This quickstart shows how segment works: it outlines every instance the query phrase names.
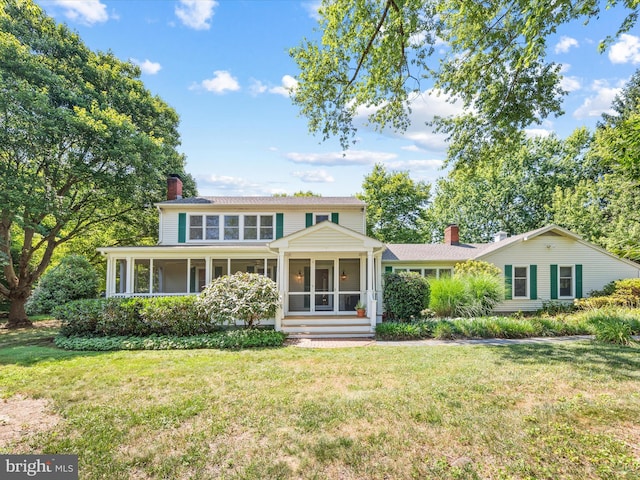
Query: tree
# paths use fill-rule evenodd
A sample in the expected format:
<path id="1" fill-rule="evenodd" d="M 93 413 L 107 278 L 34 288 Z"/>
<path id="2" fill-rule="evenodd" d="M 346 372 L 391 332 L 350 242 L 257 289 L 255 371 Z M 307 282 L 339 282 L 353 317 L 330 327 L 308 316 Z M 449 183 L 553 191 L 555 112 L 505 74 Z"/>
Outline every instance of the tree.
<path id="1" fill-rule="evenodd" d="M 9 328 L 30 324 L 25 312 L 25 305 L 33 286 L 48 266 L 56 249 L 65 243 L 84 236 L 98 226 L 133 218 L 144 211 L 145 206 L 163 198 L 167 173 L 184 173 L 184 158 L 175 150 L 179 143 L 177 113 L 147 90 L 139 79 L 140 70 L 132 64 L 119 61 L 112 53 L 93 53 L 66 26 L 58 25 L 30 0 L 6 0 L 0 4 L 0 175 L 4 183 L 0 196 L 0 251 L 1 259 L 0 294 L 10 301 Z"/>
<path id="2" fill-rule="evenodd" d="M 264 275 L 242 272 L 238 272 L 232 275 L 226 275 L 216 279 L 202 291 L 197 300 L 198 308 L 209 318 L 217 323 L 234 325 L 237 320 L 242 320 L 247 328 L 257 327 L 261 319 L 273 318 L 280 303 L 279 293 L 275 282 Z"/>
<path id="3" fill-rule="evenodd" d="M 555 137 L 525 139 L 523 135 L 484 149 L 483 156 L 476 160 L 483 168 L 461 167 L 449 173 L 447 177 L 438 181 L 434 200 L 429 213 L 430 223 L 433 229 L 432 240 L 440 240 L 447 225 L 454 222 L 459 226 L 461 238 L 468 242 L 489 242 L 497 232 L 504 231 L 513 235 L 535 229 L 551 223 L 554 215 L 552 206 L 555 188 L 570 189 L 584 179 L 596 179 L 602 172 L 598 161 L 588 154 L 592 137 L 586 129 L 578 129 L 568 138 L 564 140 Z"/>
<path id="4" fill-rule="evenodd" d="M 387 243 L 418 243 L 423 241 L 427 218 L 427 203 L 430 197 L 430 185 L 424 182 L 414 182 L 406 171 L 387 172 L 384 166 L 377 163 L 370 174 L 365 177 L 362 187 L 364 192 L 356 196 L 367 203 L 366 219 L 367 235 Z"/>
<path id="5" fill-rule="evenodd" d="M 389 125 L 400 132 L 407 128 L 412 100 L 423 93 L 422 84 L 433 84 L 433 90 L 461 101 L 467 113 L 455 119 L 436 119 L 437 128 L 451 135 L 450 159 L 462 161 L 461 153 L 472 152 L 480 145 L 501 142 L 531 123 L 539 123 L 547 116 L 561 114 L 562 96 L 560 66 L 546 59 L 547 39 L 560 25 L 579 19 L 586 21 L 604 14 L 610 7 L 620 4 L 629 12 L 616 34 L 627 31 L 634 26 L 640 2 L 636 0 L 607 0 L 606 5 L 597 0 L 551 2 L 543 0 L 477 2 L 473 0 L 324 0 L 319 11 L 321 38 L 306 40 L 289 52 L 300 68 L 299 83 L 293 95 L 293 101 L 308 119 L 310 130 L 327 138 L 337 134 L 346 149 L 355 132 L 354 122 L 364 107 L 373 112 L 367 117 L 370 123 L 380 128 Z M 442 56 L 434 56 L 436 42 L 443 42 L 448 47 Z M 611 37 L 599 47 L 605 48 Z"/>

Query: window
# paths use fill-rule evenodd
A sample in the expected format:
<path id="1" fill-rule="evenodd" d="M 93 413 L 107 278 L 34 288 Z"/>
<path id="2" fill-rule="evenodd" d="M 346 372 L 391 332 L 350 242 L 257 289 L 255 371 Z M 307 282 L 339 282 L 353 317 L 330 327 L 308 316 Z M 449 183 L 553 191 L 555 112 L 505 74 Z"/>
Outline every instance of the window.
<path id="1" fill-rule="evenodd" d="M 323 221 L 327 221 L 330 219 L 330 215 L 328 214 L 316 214 L 315 217 L 315 222 L 316 224 L 321 222 Z"/>
<path id="2" fill-rule="evenodd" d="M 274 230 L 273 228 L 274 224 L 272 215 L 245 215 L 244 218 L 243 240 L 257 240 L 259 235 L 259 240 L 270 240 L 274 238 Z"/>
<path id="3" fill-rule="evenodd" d="M 437 276 L 437 269 L 433 269 L 429 268 L 430 269 L 424 269 L 424 271 L 423 275 L 427 278 L 436 278 Z"/>
<path id="4" fill-rule="evenodd" d="M 573 266 L 559 266 L 559 298 L 573 298 Z"/>
<path id="5" fill-rule="evenodd" d="M 224 240 L 239 240 L 240 236 L 240 232 L 239 215 L 224 215 Z"/>
<path id="6" fill-rule="evenodd" d="M 449 278 L 451 277 L 453 273 L 452 269 L 439 269 L 439 277 L 437 278 Z"/>
<path id="7" fill-rule="evenodd" d="M 260 218 L 260 240 L 270 240 L 274 238 L 274 220 L 273 222 L 274 217 L 271 215 L 262 215 L 258 218 Z"/>
<path id="8" fill-rule="evenodd" d="M 189 221 L 189 240 L 219 240 L 219 217 L 216 215 L 191 215 Z"/>
<path id="9" fill-rule="evenodd" d="M 398 267 L 394 267 L 392 271 L 396 273 L 409 271 L 419 273 L 427 278 L 440 278 L 451 277 L 453 273 L 451 268 L 416 268 Z"/>
<path id="10" fill-rule="evenodd" d="M 513 295 L 514 298 L 519 297 L 527 297 L 528 295 L 527 291 L 528 267 L 524 266 L 515 266 L 513 270 L 513 277 L 512 281 Z"/>

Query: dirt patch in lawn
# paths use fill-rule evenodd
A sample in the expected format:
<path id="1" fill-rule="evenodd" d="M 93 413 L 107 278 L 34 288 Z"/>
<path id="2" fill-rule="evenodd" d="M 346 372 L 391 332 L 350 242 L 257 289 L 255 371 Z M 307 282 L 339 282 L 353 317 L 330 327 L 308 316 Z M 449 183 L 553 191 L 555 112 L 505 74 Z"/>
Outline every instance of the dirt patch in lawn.
<path id="1" fill-rule="evenodd" d="M 0 450 L 15 442 L 38 433 L 46 431 L 56 426 L 61 420 L 60 416 L 54 413 L 48 400 L 27 398 L 19 395 L 16 395 L 7 399 L 0 399 Z"/>

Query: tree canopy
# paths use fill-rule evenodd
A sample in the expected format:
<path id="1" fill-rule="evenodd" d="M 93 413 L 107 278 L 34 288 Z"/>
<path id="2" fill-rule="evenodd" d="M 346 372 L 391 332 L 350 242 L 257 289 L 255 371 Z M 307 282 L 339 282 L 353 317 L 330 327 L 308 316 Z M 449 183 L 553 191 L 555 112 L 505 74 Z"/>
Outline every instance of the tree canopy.
<path id="1" fill-rule="evenodd" d="M 365 177 L 362 187 L 364 192 L 357 197 L 367 203 L 366 220 L 367 234 L 383 242 L 394 243 L 418 243 L 423 241 L 428 201 L 430 197 L 430 185 L 424 182 L 416 182 L 410 178 L 409 173 L 405 171 L 388 172 L 382 164 L 376 164 L 370 174 Z"/>
<path id="2" fill-rule="evenodd" d="M 85 235 L 97 226 L 117 222 L 140 213 L 154 201 L 163 199 L 168 173 L 184 173 L 184 158 L 175 150 L 180 141 L 177 129 L 179 119 L 175 111 L 147 90 L 139 79 L 140 69 L 131 63 L 119 61 L 112 53 L 93 52 L 85 46 L 79 37 L 65 26 L 57 24 L 30 0 L 6 0 L 0 4 L 0 175 L 4 184 L 0 194 L 0 294 L 11 301 L 9 326 L 28 323 L 23 308 L 34 284 L 49 265 L 54 252 L 60 245 Z"/>
<path id="3" fill-rule="evenodd" d="M 577 20 L 587 21 L 606 14 L 609 8 L 619 4 L 629 13 L 614 36 L 635 26 L 640 0 L 582 0 L 578 2 L 567 0 L 498 0 L 491 2 L 467 0 L 324 0 L 320 9 L 319 29 L 322 37 L 304 41 L 290 52 L 300 69 L 298 86 L 293 95 L 293 101 L 308 119 L 310 130 L 326 138 L 337 135 L 346 149 L 355 131 L 354 121 L 364 109 L 369 110 L 368 122 L 380 128 L 388 126 L 401 131 L 408 127 L 412 101 L 426 90 L 424 85 L 463 103 L 466 113 L 458 118 L 435 119 L 437 128 L 451 135 L 449 159 L 460 160 L 462 154 L 485 144 L 504 140 L 530 124 L 540 123 L 546 116 L 562 114 L 561 103 L 564 92 L 560 86 L 560 66 L 546 59 L 547 39 L 560 25 Z M 445 43 L 444 55 L 434 55 L 437 43 Z M 601 48 L 611 41 L 611 37 L 603 42 Z M 467 154 L 466 161 L 475 157 Z"/>

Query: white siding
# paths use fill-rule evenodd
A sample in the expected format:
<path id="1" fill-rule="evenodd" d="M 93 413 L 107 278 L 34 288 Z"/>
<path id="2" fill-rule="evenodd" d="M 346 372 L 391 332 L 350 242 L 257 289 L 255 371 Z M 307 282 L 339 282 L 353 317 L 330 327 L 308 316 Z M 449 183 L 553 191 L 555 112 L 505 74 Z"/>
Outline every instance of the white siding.
<path id="1" fill-rule="evenodd" d="M 163 230 L 161 237 L 162 241 L 160 245 L 178 245 L 178 211 L 172 210 L 166 210 L 161 212 L 162 219 L 161 223 L 161 227 Z"/>
<path id="2" fill-rule="evenodd" d="M 186 205 L 181 209 L 166 209 L 161 212 L 162 218 L 161 227 L 163 231 L 160 237 L 162 240 L 161 245 L 178 245 L 178 216 L 179 212 L 193 213 L 198 214 L 240 214 L 238 215 L 257 213 L 283 213 L 283 235 L 287 236 L 297 232 L 306 228 L 306 211 L 294 210 L 288 210 L 285 208 L 276 208 L 275 210 L 267 212 L 260 208 L 254 208 L 250 212 L 247 208 L 239 209 L 224 208 L 226 209 L 205 208 L 201 205 Z M 308 213 L 329 214 L 336 212 L 339 214 L 339 224 L 347 228 L 363 234 L 365 228 L 364 213 L 359 210 L 352 210 L 341 211 L 335 207 L 328 210 L 309 210 Z"/>
<path id="3" fill-rule="evenodd" d="M 318 230 L 311 235 L 305 235 L 297 239 L 291 241 L 287 248 L 292 251 L 305 251 L 316 252 L 341 250 L 348 251 L 362 251 L 363 243 L 360 238 L 356 238 L 337 232 L 333 229 L 326 228 Z"/>
<path id="4" fill-rule="evenodd" d="M 537 300 L 518 299 L 512 300 L 505 300 L 495 311 L 502 311 L 535 310 L 541 307 L 544 301 L 549 301 L 551 297 L 550 278 L 550 265 L 572 265 L 581 264 L 583 271 L 583 296 L 587 296 L 590 291 L 600 289 L 609 282 L 623 278 L 634 278 L 639 276 L 640 269 L 598 250 L 573 239 L 553 234 L 548 235 L 543 234 L 530 240 L 518 243 L 481 258 L 496 265 L 504 272 L 504 265 L 537 265 Z"/>

